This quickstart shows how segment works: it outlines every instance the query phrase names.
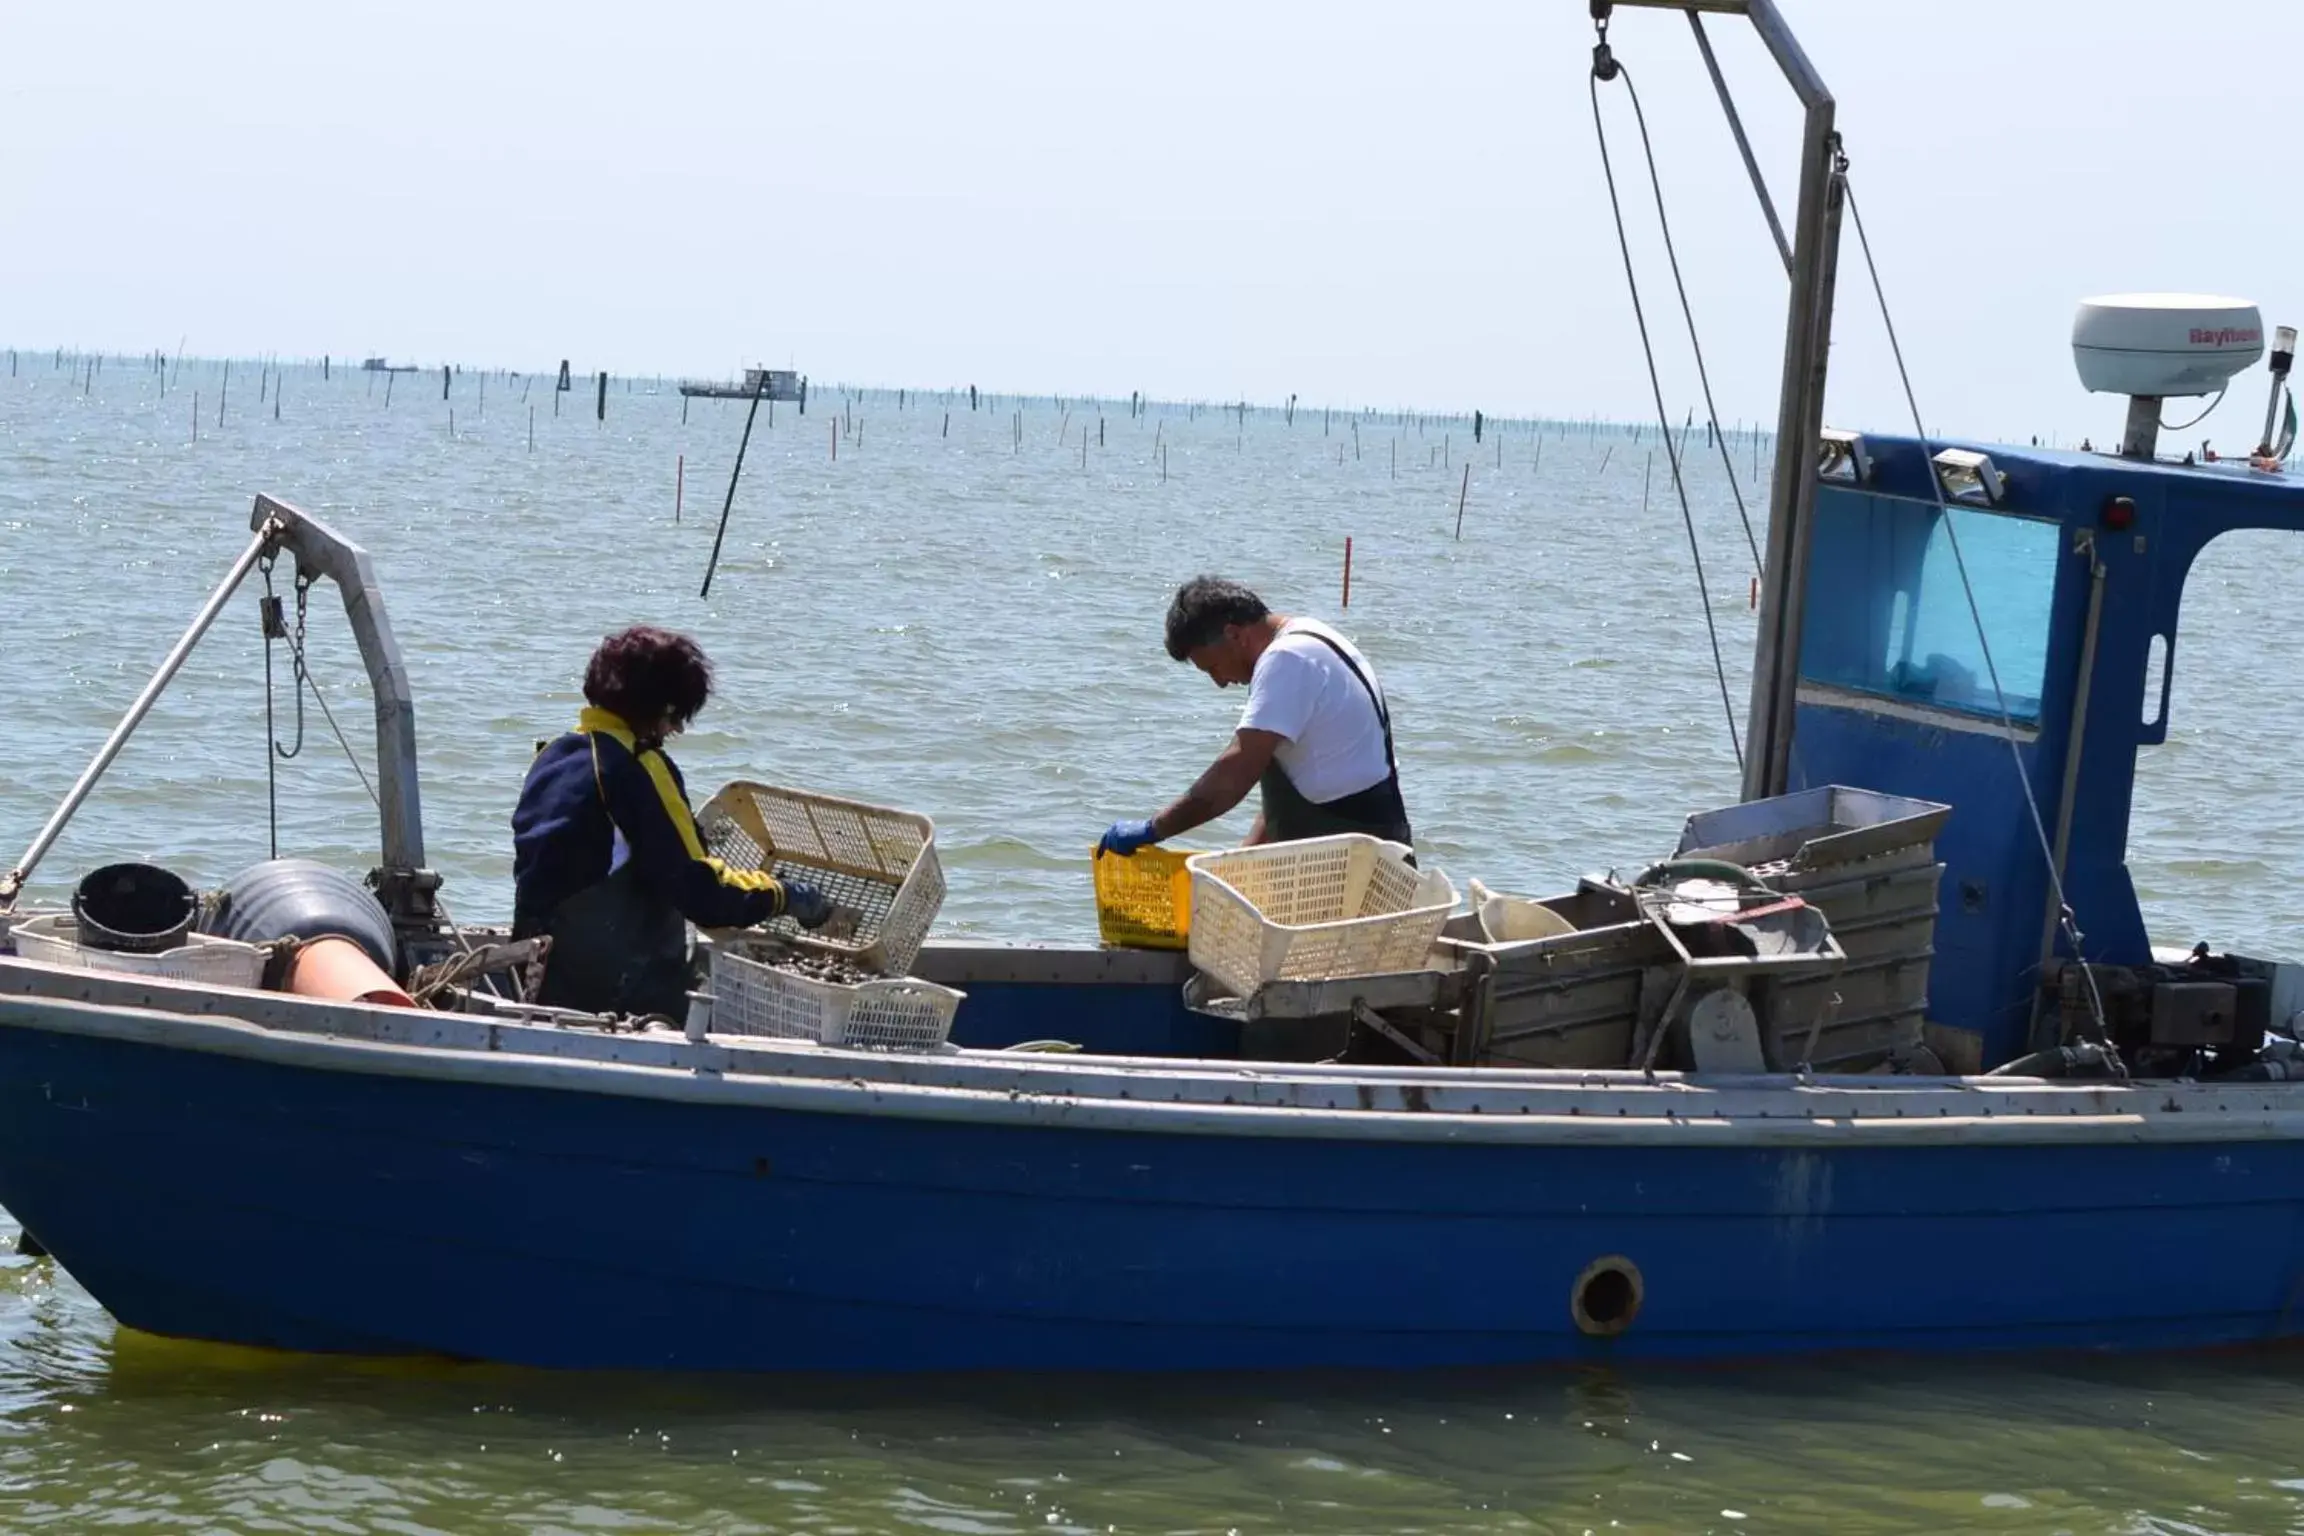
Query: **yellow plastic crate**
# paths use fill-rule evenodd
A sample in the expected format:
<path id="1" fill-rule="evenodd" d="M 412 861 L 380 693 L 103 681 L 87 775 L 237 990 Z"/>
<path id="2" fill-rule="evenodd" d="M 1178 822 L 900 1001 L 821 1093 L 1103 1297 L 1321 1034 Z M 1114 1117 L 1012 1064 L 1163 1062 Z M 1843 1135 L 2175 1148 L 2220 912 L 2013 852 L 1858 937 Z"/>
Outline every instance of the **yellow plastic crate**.
<path id="1" fill-rule="evenodd" d="M 1192 886 L 1186 860 L 1198 851 L 1150 846 L 1126 856 L 1097 851 L 1092 858 L 1100 937 L 1104 944 L 1117 947 L 1180 950 L 1188 946 Z"/>

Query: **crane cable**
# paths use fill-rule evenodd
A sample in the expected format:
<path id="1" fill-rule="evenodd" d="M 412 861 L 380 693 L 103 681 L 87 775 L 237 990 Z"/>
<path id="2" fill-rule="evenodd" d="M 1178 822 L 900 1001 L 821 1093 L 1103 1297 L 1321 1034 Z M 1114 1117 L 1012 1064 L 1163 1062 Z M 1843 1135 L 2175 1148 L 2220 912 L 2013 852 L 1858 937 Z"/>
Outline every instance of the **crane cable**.
<path id="1" fill-rule="evenodd" d="M 1595 129 L 1618 240 L 1660 430 L 1690 547 L 1724 714 L 1740 773 L 1744 759 L 1700 547 L 1682 471 L 1679 449 L 1674 445 L 1621 207 L 1598 92 L 1599 84 L 1622 77 L 1630 90 L 1630 74 L 1613 55 L 1607 40 L 1607 20 L 1603 16 L 1595 20 L 1598 35 L 1589 86 Z M 1643 144 L 1648 143 L 1644 115 L 1640 119 Z M 1660 217 L 1663 203 L 1659 187 L 1657 197 Z M 1654 168 L 1652 151 L 1648 158 L 1653 179 Z M 1715 417 L 1714 438 L 1719 440 Z"/>
<path id="2" fill-rule="evenodd" d="M 1929 477 L 1942 527 L 1945 531 L 1991 686 L 2004 740 L 2008 746 L 2030 820 L 2046 866 L 2061 928 L 2085 981 L 2098 1045 L 2111 1046 L 2101 991 L 2080 947 L 2082 938 L 2024 760 L 1958 534 L 1941 478 L 1934 472 L 1933 453 L 1852 186 L 1843 169 L 1838 173 L 1917 438 L 1931 460 Z M 2106 1050 L 2111 1067 L 2122 1077 L 2127 1073 L 2116 1050 Z"/>

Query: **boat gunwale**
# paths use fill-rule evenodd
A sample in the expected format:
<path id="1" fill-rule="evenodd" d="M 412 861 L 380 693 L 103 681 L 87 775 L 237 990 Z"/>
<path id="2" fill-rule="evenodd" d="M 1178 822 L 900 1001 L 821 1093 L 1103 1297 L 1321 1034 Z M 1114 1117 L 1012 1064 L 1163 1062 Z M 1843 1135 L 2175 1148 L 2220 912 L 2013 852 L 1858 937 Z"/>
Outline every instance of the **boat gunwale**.
<path id="1" fill-rule="evenodd" d="M 2054 1143 L 2225 1142 L 2304 1139 L 2304 1084 L 2064 1083 L 2015 1078 L 1724 1078 L 1488 1068 L 1300 1068 L 1293 1064 L 971 1051 L 914 1055 L 854 1052 L 796 1042 L 599 1031 L 473 1015 L 347 1004 L 64 969 L 0 956 L 0 1028 L 99 1038 L 325 1071 L 853 1116 L 1124 1132 L 1421 1143 L 1825 1147 Z M 379 1037 L 414 1023 L 462 1035 L 422 1041 Z M 309 1027 L 257 1021 L 247 1012 L 309 1021 Z"/>

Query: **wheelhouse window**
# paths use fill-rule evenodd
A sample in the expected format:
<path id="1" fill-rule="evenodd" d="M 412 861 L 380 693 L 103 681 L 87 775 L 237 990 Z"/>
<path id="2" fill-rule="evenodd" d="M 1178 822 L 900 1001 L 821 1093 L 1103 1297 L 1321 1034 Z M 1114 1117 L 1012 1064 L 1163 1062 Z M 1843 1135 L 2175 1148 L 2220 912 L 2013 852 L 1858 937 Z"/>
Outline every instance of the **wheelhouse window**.
<path id="1" fill-rule="evenodd" d="M 1998 720 L 2002 707 L 1992 685 L 1995 666 L 2009 717 L 2018 722 L 2038 722 L 2043 691 L 2060 543 L 2058 524 L 1984 509 L 1828 488 L 1819 491 L 1810 562 L 1801 669 L 1805 680 L 1904 702 Z M 1954 547 L 1956 539 L 1976 601 L 1972 612 Z"/>

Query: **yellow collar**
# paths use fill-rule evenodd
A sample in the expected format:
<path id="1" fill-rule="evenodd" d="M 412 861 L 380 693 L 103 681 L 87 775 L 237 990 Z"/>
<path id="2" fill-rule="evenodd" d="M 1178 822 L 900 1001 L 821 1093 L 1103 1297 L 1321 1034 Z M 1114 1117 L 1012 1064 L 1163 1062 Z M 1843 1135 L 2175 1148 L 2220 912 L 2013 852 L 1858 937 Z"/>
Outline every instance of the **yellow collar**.
<path id="1" fill-rule="evenodd" d="M 609 735 L 630 751 L 635 749 L 637 737 L 630 726 L 619 714 L 600 708 L 587 706 L 581 710 L 576 729 L 583 733 L 599 733 Z"/>

